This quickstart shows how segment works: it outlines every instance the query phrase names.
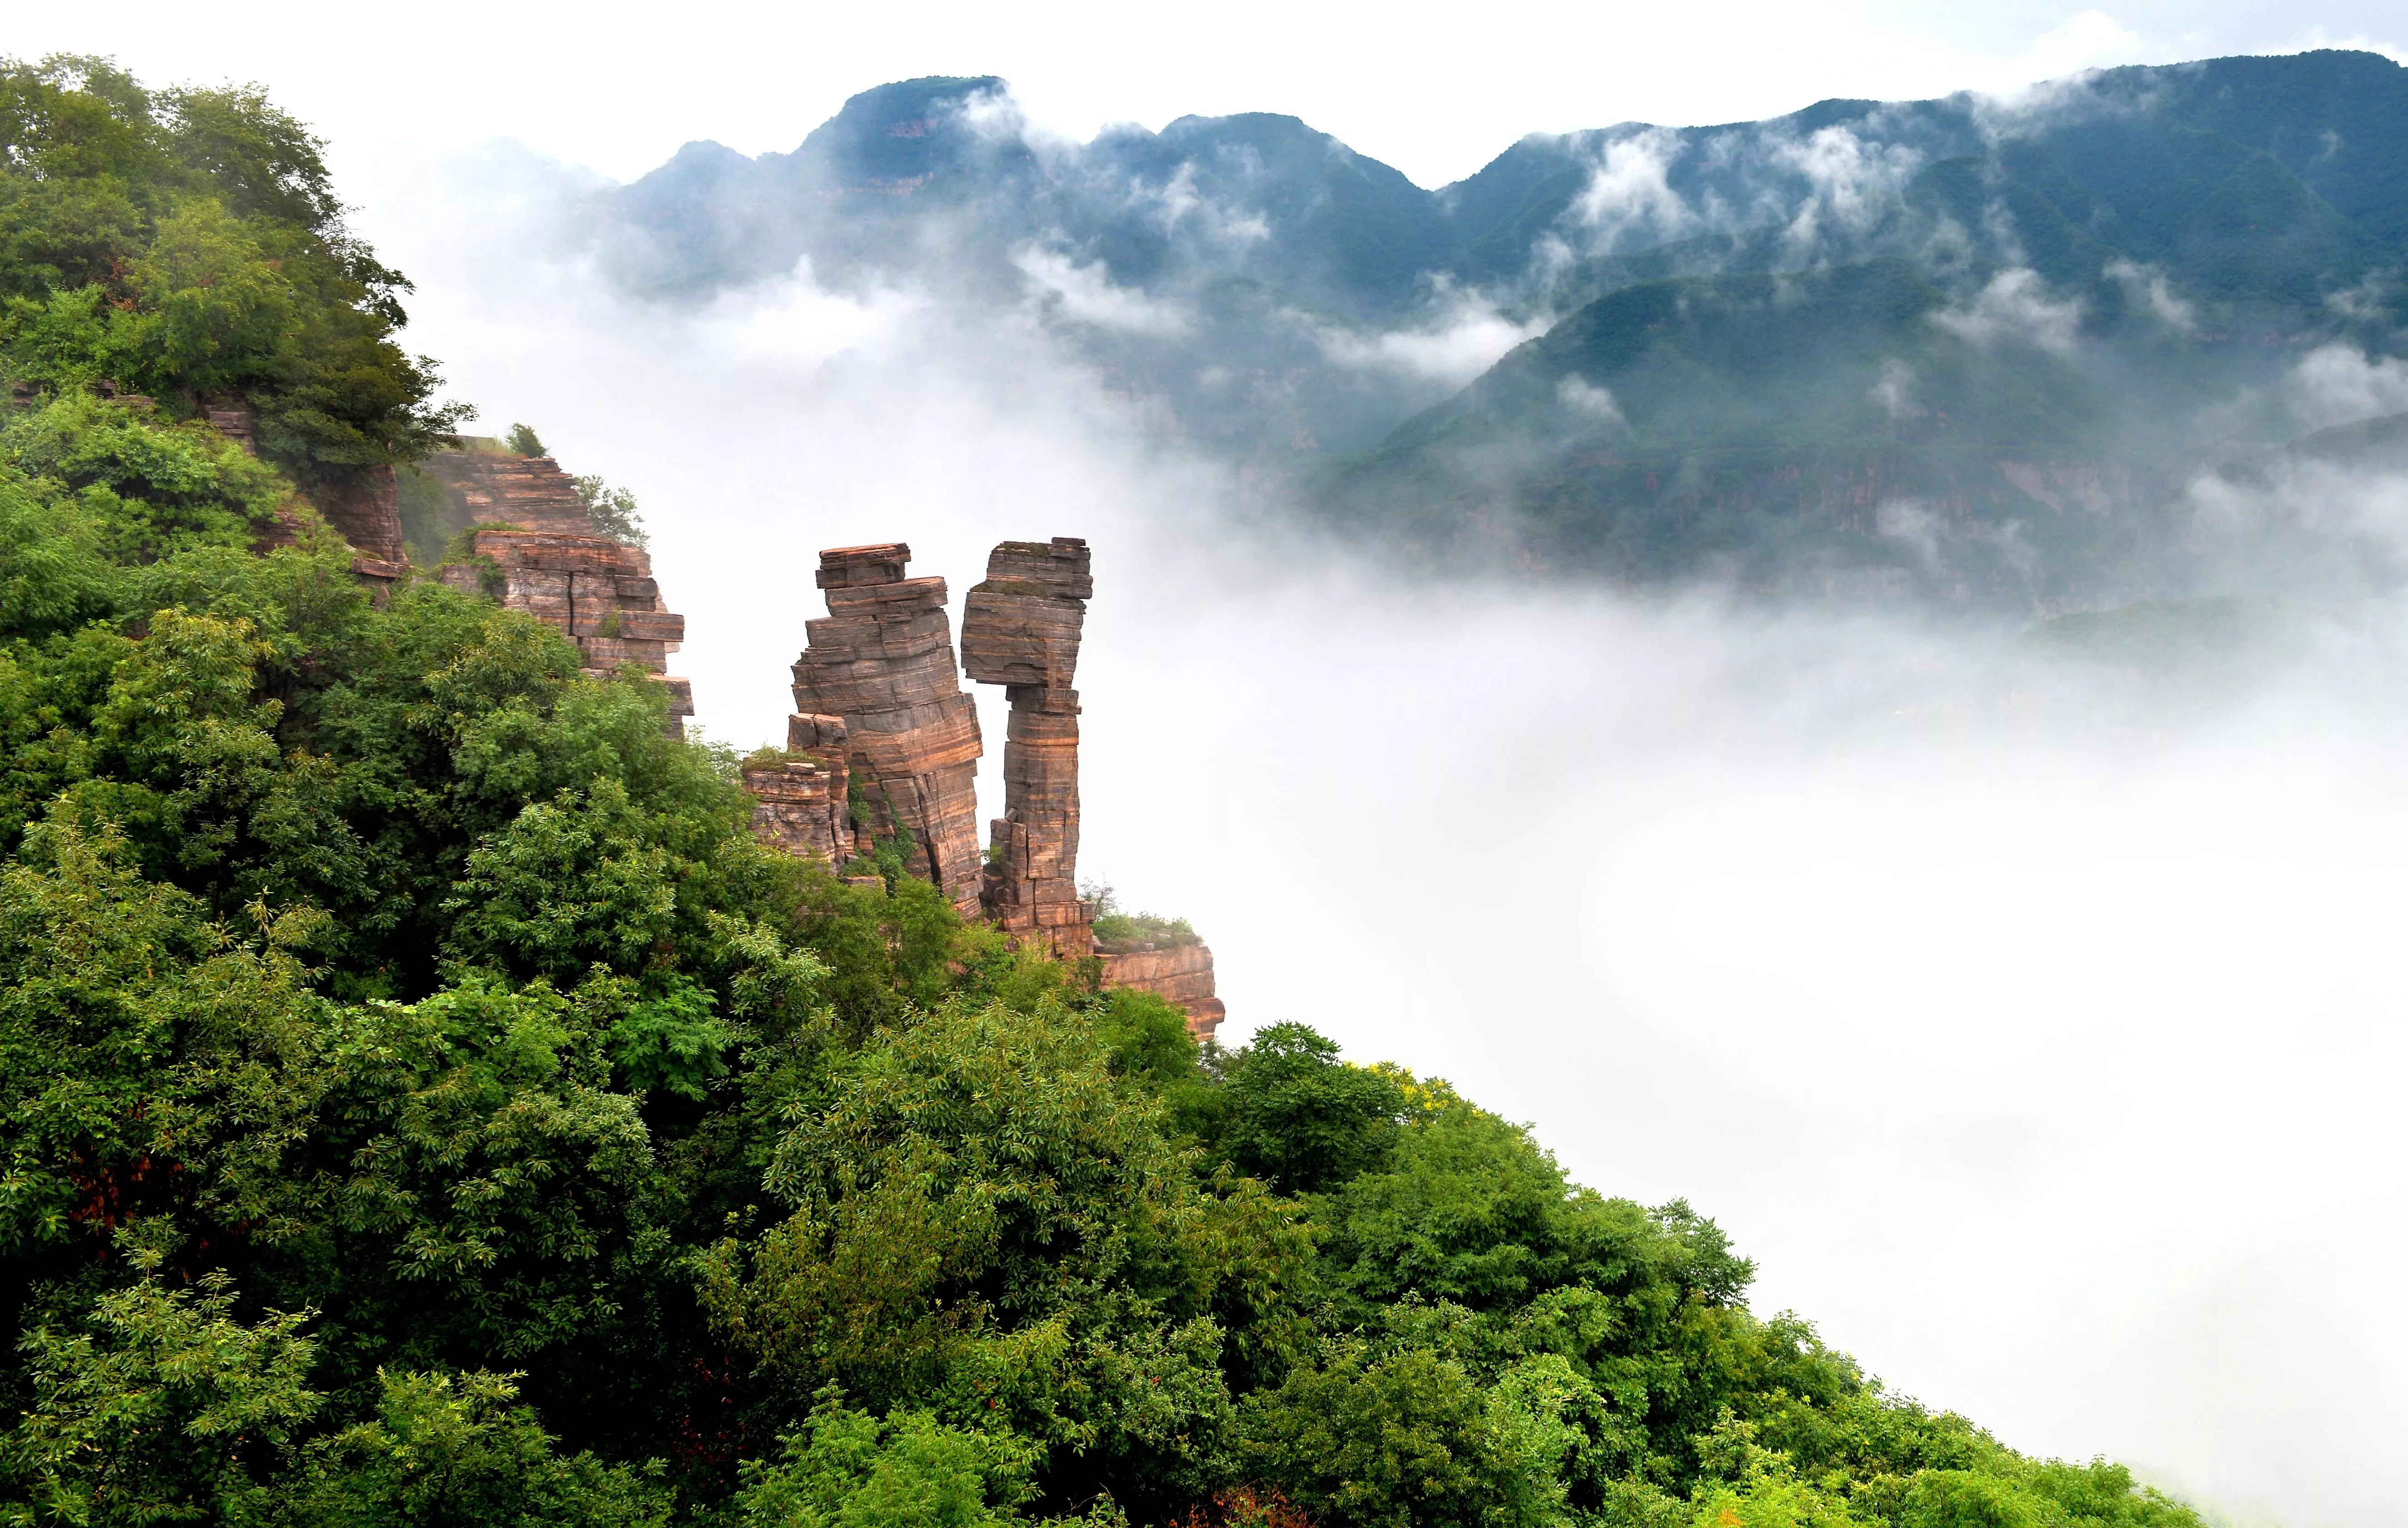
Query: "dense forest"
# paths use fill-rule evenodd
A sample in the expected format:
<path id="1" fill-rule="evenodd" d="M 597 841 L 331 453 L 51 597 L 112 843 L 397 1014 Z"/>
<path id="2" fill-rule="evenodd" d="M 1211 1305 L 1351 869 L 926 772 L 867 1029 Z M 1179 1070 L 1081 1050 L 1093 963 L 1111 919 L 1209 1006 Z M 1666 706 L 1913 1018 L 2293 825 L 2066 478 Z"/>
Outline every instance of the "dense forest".
<path id="1" fill-rule="evenodd" d="M 1573 1185 L 1528 1132 L 1397 1065 L 1354 1063 L 1307 1026 L 1271 1025 L 1241 1050 L 1199 1052 L 1176 1009 L 1004 945 L 908 876 L 855 887 L 756 844 L 731 754 L 667 733 L 664 690 L 638 671 L 596 681 L 550 627 L 427 578 L 374 600 L 309 500 L 350 471 L 410 461 L 458 425 L 430 364 L 399 347 L 407 283 L 347 233 L 315 140 L 254 90 L 147 90 L 102 61 L 0 66 L 0 1517 L 14 1524 L 1159 1524 L 2015 1528 L 2200 1521 L 2116 1466 L 2029 1460 L 1959 1418 L 1888 1393 L 1799 1319 L 1750 1312 L 1751 1264 L 1685 1204 L 1647 1207 Z M 201 413 L 229 394 L 258 411 L 257 454 L 219 437 Z"/>

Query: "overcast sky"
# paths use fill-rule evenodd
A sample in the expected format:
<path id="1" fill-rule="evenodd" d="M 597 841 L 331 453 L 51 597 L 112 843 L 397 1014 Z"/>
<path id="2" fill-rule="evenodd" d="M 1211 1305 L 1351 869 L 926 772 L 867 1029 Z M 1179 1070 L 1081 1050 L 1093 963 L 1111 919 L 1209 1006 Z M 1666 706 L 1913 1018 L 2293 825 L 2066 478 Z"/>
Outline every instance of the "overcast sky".
<path id="1" fill-rule="evenodd" d="M 995 339 L 987 388 L 962 337 L 893 293 L 855 302 L 787 281 L 691 315 L 643 309 L 550 265 L 459 151 L 503 137 L 625 180 L 703 137 L 750 151 L 790 148 L 856 90 L 925 73 L 1000 73 L 1041 125 L 1082 137 L 1104 123 L 1265 108 L 1297 114 L 1431 186 L 1465 176 L 1528 130 L 1756 119 L 1835 95 L 1895 98 L 2015 86 L 2085 66 L 2349 43 L 2402 56 L 2408 7 L 2368 3 L 2120 5 L 2111 14 L 2042 5 L 1352 6 L 793 7 L 54 4 L 17 6 L 0 49 L 108 52 L 148 81 L 255 79 L 327 137 L 363 232 L 420 283 L 410 332 L 492 428 L 532 420 L 566 464 L 639 491 L 707 727 L 740 745 L 777 736 L 817 546 L 903 537 L 960 588 L 998 535 L 1084 534 L 1096 542 L 1098 588 L 1084 656 L 1085 868 L 1146 906 L 1194 915 L 1217 950 L 1235 1037 L 1274 1018 L 1307 1018 L 1364 1057 L 1394 1056 L 1535 1127 L 1580 1179 L 1653 1200 L 1685 1193 L 1762 1261 L 1758 1308 L 1797 1307 L 1908 1392 L 1974 1415 L 2019 1448 L 2127 1458 L 2247 1521 L 2408 1528 L 2408 1315 L 2393 1292 L 2408 1240 L 2396 881 L 2408 849 L 2408 715 L 2367 699 L 2407 694 L 2408 613 L 2367 613 L 2383 662 L 2198 728 L 2109 747 L 1893 722 L 1887 698 L 1906 672 L 1945 700 L 1985 670 L 1988 651 L 1878 611 L 1839 627 L 1516 588 L 1433 596 L 1217 562 L 1179 541 L 1182 514 L 1215 493 L 1210 466 L 1149 454 L 1089 377 Z"/>
<path id="2" fill-rule="evenodd" d="M 2099 12 L 2040 0 L 1941 5 L 1888 0 L 1817 5 L 1762 0 L 1738 4 L 1314 4 L 1287 0 L 1217 0 L 1210 5 L 924 3 L 892 6 L 431 3 L 394 8 L 265 1 L 236 8 L 137 0 L 105 7 L 19 4 L 0 30 L 0 46 L 25 57 L 61 50 L 111 54 L 148 80 L 258 79 L 334 140 L 340 165 L 361 175 L 387 155 L 408 159 L 502 137 L 624 180 L 696 137 L 752 151 L 790 149 L 853 93 L 882 82 L 928 74 L 1001 74 L 1042 124 L 1082 138 L 1109 121 L 1160 125 L 1181 114 L 1269 110 L 1296 114 L 1430 186 L 1467 176 L 1522 134 L 1641 120 L 1679 124 L 1756 119 L 1832 96 L 1916 98 L 1965 88 L 2002 90 L 2084 66 L 2352 44 L 2401 54 L 2408 40 L 2408 7 L 2380 0 L 2146 0 Z"/>

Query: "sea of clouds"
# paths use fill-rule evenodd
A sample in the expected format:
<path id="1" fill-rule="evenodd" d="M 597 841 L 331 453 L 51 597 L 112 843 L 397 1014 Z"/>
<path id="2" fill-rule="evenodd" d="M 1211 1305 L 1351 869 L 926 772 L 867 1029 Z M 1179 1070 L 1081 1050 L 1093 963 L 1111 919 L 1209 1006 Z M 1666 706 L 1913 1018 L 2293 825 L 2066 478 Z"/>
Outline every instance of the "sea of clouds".
<path id="1" fill-rule="evenodd" d="M 908 291 L 833 296 L 809 274 L 685 310 L 625 302 L 561 249 L 543 177 L 500 153 L 366 187 L 360 228 L 419 282 L 411 332 L 494 432 L 525 419 L 566 465 L 638 492 L 706 733 L 742 749 L 781 737 L 820 546 L 902 539 L 959 597 L 997 539 L 1080 535 L 1093 542 L 1096 584 L 1083 655 L 1085 871 L 1136 907 L 1191 917 L 1215 948 L 1232 1041 L 1272 1020 L 1309 1021 L 1362 1059 L 1393 1058 L 1531 1126 L 1581 1182 L 1653 1203 L 1684 1196 L 1758 1261 L 1757 1310 L 1796 1309 L 1899 1390 L 1976 1418 L 2018 1449 L 2120 1458 L 2235 1519 L 2306 1525 L 2408 1523 L 2408 1321 L 2392 1292 L 2408 1245 L 2402 869 L 2408 866 L 2408 724 L 2399 613 L 2384 602 L 2300 612 L 2280 655 L 2171 688 L 2142 673 L 2035 671 L 2005 625 L 1902 608 L 1773 609 L 1702 592 L 1638 595 L 1499 578 L 1400 583 L 1264 517 L 1240 473 L 1177 446 L 1027 314 L 966 319 Z M 1001 694 L 986 689 L 985 808 L 1000 810 Z M 2390 384 L 2330 359 L 2300 384 L 2337 397 Z M 2363 514 L 2408 513 L 2397 485 L 2356 484 Z M 1053 271 L 1064 300 L 1111 304 L 1088 272 Z"/>

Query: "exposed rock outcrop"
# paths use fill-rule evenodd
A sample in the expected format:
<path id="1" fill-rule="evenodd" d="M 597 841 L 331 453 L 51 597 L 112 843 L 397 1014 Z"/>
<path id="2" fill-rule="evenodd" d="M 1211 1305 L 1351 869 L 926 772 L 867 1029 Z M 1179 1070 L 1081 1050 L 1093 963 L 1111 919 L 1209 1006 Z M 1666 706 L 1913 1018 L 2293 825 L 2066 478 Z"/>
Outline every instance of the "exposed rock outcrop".
<path id="1" fill-rule="evenodd" d="M 677 732 L 694 710 L 689 681 L 666 675 L 666 659 L 682 642 L 685 617 L 665 610 L 644 550 L 585 532 L 480 529 L 471 538 L 472 560 L 445 565 L 439 578 L 450 586 L 494 595 L 505 607 L 524 611 L 568 635 L 579 647 L 586 672 L 601 676 L 631 662 L 663 678 L 670 691 L 670 728 Z"/>
<path id="2" fill-rule="evenodd" d="M 507 524 L 524 530 L 592 536 L 595 530 L 571 480 L 550 455 L 522 456 L 478 442 L 467 449 L 436 454 L 421 464 L 421 468 L 444 485 L 457 504 L 455 526 Z"/>
<path id="3" fill-rule="evenodd" d="M 774 766 L 749 766 L 741 771 L 744 785 L 754 800 L 752 826 L 756 837 L 795 856 L 835 865 L 856 852 L 856 833 L 850 815 L 847 728 L 841 717 L 812 714 L 790 715 L 787 757 Z"/>
<path id="4" fill-rule="evenodd" d="M 1201 942 L 1124 951 L 1104 950 L 1101 954 L 1103 986 L 1153 992 L 1186 1011 L 1189 1031 L 1200 1040 L 1211 1039 L 1226 1016 L 1226 1007 L 1216 996 L 1212 955 Z"/>
<path id="5" fill-rule="evenodd" d="M 1092 953 L 1095 908 L 1077 893 L 1076 862 L 1080 833 L 1078 695 L 1073 687 L 1086 599 L 1093 594 L 1089 550 L 1082 540 L 1057 537 L 1049 542 L 1003 541 L 991 553 L 986 580 L 966 595 L 961 648 L 965 671 L 974 681 L 1005 685 L 1011 708 L 1004 757 L 1005 814 L 991 824 L 990 854 L 981 889 L 982 904 L 989 919 L 1019 940 L 1039 940 L 1060 955 L 1078 959 Z"/>
<path id="6" fill-rule="evenodd" d="M 397 477 L 390 465 L 364 468 L 341 482 L 315 491 L 311 502 L 322 517 L 353 548 L 353 571 L 375 584 L 388 585 L 408 573 L 408 556 L 400 516 Z M 257 411 L 238 396 L 215 398 L 201 411 L 210 425 L 246 451 L 256 454 L 258 426 Z M 288 525 L 268 537 L 268 544 L 289 544 L 292 529 Z"/>
<path id="7" fill-rule="evenodd" d="M 667 674 L 667 657 L 682 644 L 684 618 L 665 609 L 646 550 L 598 534 L 570 480 L 551 456 L 523 457 L 480 443 L 470 448 L 436 454 L 420 466 L 453 497 L 452 525 L 473 529 L 469 562 L 448 564 L 439 574 L 444 583 L 471 592 L 481 590 L 552 625 L 576 641 L 589 674 L 609 674 L 630 661 L 661 677 L 670 691 L 670 730 L 678 732 L 694 711 L 690 681 Z"/>
<path id="8" fill-rule="evenodd" d="M 983 746 L 973 700 L 959 688 L 942 578 L 908 578 L 909 546 L 891 543 L 824 550 L 817 577 L 830 613 L 806 623 L 809 644 L 792 670 L 797 713 L 842 718 L 851 773 L 858 781 L 871 817 L 871 831 L 882 837 L 900 829 L 910 835 L 908 869 L 939 887 L 966 915 L 979 912 L 980 873 L 975 825 L 975 771 Z"/>
<path id="9" fill-rule="evenodd" d="M 381 465 L 362 469 L 358 474 L 315 496 L 322 513 L 359 555 L 353 569 L 363 576 L 389 580 L 400 578 L 408 569 L 408 555 L 399 512 L 398 484 L 394 468 Z"/>
<path id="10" fill-rule="evenodd" d="M 960 668 L 972 681 L 1004 685 L 1011 707 L 1004 757 L 1005 802 L 982 868 L 975 850 L 975 766 L 983 750 L 973 700 L 957 684 L 943 579 L 907 577 L 910 547 L 895 543 L 823 550 L 817 578 L 830 613 L 806 623 L 808 645 L 792 670 L 797 714 L 790 717 L 786 750 L 745 770 L 756 836 L 796 856 L 838 865 L 900 829 L 912 841 L 906 870 L 938 886 L 965 915 L 982 915 L 1014 940 L 1076 961 L 1091 959 L 1103 985 L 1153 992 L 1182 1009 L 1198 1038 L 1211 1039 L 1226 1013 L 1215 993 L 1212 953 L 1180 924 L 1164 940 L 1139 940 L 1097 949 L 1095 905 L 1078 895 L 1080 699 L 1073 685 L 1093 576 L 1085 541 L 1059 536 L 1047 542 L 1005 541 L 992 551 L 985 579 L 965 596 Z M 851 796 L 857 791 L 867 825 L 856 822 Z"/>

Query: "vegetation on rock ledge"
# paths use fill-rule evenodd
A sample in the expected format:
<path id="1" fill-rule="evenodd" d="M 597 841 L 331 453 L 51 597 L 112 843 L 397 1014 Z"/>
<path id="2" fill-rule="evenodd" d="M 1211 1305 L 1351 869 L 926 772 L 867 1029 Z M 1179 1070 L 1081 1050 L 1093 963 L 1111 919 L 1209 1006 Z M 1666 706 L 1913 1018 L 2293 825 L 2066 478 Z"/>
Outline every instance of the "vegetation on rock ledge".
<path id="1" fill-rule="evenodd" d="M 1574 1186 L 1526 1132 L 1400 1068 L 1355 1066 L 1303 1025 L 1273 1025 L 1243 1051 L 1199 1055 L 1176 1010 L 1140 994 L 1074 991 L 1057 965 L 1006 950 L 913 879 L 860 890 L 755 844 L 732 755 L 665 735 L 665 693 L 642 675 L 588 679 L 566 640 L 534 619 L 429 583 L 374 606 L 322 528 L 263 555 L 250 543 L 291 483 L 168 408 L 97 396 L 127 355 L 117 321 L 50 324 L 53 311 L 121 314 L 99 267 L 36 272 L 23 229 L 81 216 L 102 251 L 144 245 L 221 121 L 286 123 L 251 97 L 173 96 L 163 119 L 122 77 L 79 64 L 13 70 L 8 176 L 11 377 L 31 388 L 0 440 L 0 1292 L 12 1341 L 0 1367 L 0 1519 L 15 1524 L 994 1524 L 1049 1521 L 1395 1525 L 2196 1525 L 2116 1467 L 2028 1461 L 1959 1419 L 1886 1393 L 1799 1321 L 1748 1311 L 1749 1264 L 1684 1204 L 1649 1208 Z M 251 242 L 380 270 L 357 246 L 328 244 L 322 182 L 287 176 L 251 200 L 206 198 Z M 335 319 L 275 330 L 283 398 L 348 366 L 372 327 Z M 415 403 L 381 414 L 380 452 L 407 448 Z"/>

